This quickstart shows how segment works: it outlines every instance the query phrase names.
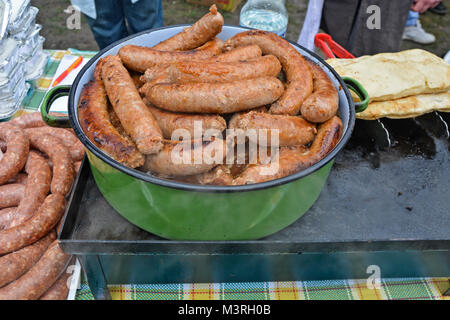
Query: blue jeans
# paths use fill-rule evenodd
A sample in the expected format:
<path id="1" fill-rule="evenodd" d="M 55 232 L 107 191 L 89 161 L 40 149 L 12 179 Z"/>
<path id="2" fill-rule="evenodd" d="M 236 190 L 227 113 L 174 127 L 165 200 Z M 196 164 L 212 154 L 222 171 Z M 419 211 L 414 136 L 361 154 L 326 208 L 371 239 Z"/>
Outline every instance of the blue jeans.
<path id="1" fill-rule="evenodd" d="M 163 26 L 163 17 L 162 4 L 161 0 L 140 0 L 134 4 L 129 0 L 95 0 L 97 17 L 95 20 L 87 16 L 85 16 L 98 45 L 102 49 L 115 42 L 129 35 L 142 31 Z"/>
<path id="2" fill-rule="evenodd" d="M 417 22 L 417 21 L 419 18 L 419 13 L 410 10 L 408 16 L 406 23 L 406 27 L 412 26 L 416 26 Z"/>

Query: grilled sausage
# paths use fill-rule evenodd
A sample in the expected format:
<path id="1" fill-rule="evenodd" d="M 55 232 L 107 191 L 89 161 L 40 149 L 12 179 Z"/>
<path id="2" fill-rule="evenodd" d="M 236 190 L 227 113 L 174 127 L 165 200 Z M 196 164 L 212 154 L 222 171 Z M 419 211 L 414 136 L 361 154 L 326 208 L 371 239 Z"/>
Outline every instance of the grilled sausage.
<path id="1" fill-rule="evenodd" d="M 301 115 L 307 120 L 316 123 L 321 123 L 326 121 L 334 116 L 338 109 L 339 100 L 337 90 L 336 88 L 326 73 L 317 65 L 310 61 L 306 61 L 313 75 L 313 92 L 304 102 L 301 107 Z"/>
<path id="2" fill-rule="evenodd" d="M 206 59 L 205 62 L 227 62 L 248 61 L 262 56 L 262 52 L 258 45 L 248 45 L 246 46 L 242 46 L 220 54 L 216 56 Z"/>
<path id="3" fill-rule="evenodd" d="M 0 242 L 3 246 L 0 246 L 0 255 L 5 254 L 20 249 L 37 241 L 49 232 L 59 221 L 64 211 L 65 205 L 65 201 L 64 196 L 57 194 L 51 194 L 46 198 L 36 214 L 19 226 L 0 231 Z"/>
<path id="4" fill-rule="evenodd" d="M 46 159 L 45 159 L 37 153 L 32 151 L 29 154 L 25 169 L 28 174 L 27 184 L 26 185 L 23 198 L 13 215 L 13 220 L 5 227 L 8 228 L 13 227 L 21 224 L 30 218 L 39 208 L 46 197 L 50 189 L 51 177 L 51 171 Z"/>
<path id="5" fill-rule="evenodd" d="M 230 121 L 230 128 L 234 129 L 238 128 L 243 130 L 248 133 L 248 130 L 254 130 L 255 135 L 248 134 L 249 140 L 256 142 L 267 141 L 267 147 L 273 144 L 271 140 L 272 135 L 278 135 L 278 146 L 287 146 L 304 145 L 310 143 L 314 138 L 317 131 L 315 125 L 308 122 L 299 116 L 277 115 L 259 112 L 251 111 L 243 114 L 236 114 Z"/>
<path id="6" fill-rule="evenodd" d="M 194 142 L 190 141 L 165 141 L 164 146 L 160 153 L 146 157 L 146 161 L 142 169 L 144 171 L 149 171 L 155 174 L 167 176 L 189 176 L 207 172 L 222 162 L 226 156 L 226 142 L 221 139 L 217 138 L 212 141 L 198 141 Z"/>
<path id="7" fill-rule="evenodd" d="M 342 132 L 342 121 L 336 116 L 319 126 L 317 135 L 309 150 L 305 146 L 285 147 L 281 147 L 278 153 L 278 159 L 275 158 L 271 163 L 250 165 L 242 174 L 233 180 L 233 185 L 238 185 L 259 183 L 284 177 L 305 169 L 311 166 L 323 158 L 333 149 L 340 139 Z M 274 161 L 278 161 L 278 166 L 273 166 Z"/>
<path id="8" fill-rule="evenodd" d="M 23 132 L 18 128 L 7 123 L 2 123 L 0 126 L 0 138 L 7 143 L 7 150 L 0 161 L 0 185 L 6 183 L 10 179 L 16 176 L 21 171 L 25 164 L 29 150 L 29 141 Z"/>
<path id="9" fill-rule="evenodd" d="M 221 53 L 223 44 L 221 40 L 216 38 L 197 49 L 189 51 L 174 52 L 166 51 L 159 51 L 152 48 L 133 45 L 127 45 L 121 48 L 118 53 L 124 65 L 131 70 L 144 73 L 146 69 L 151 67 L 169 63 L 194 60 L 203 60 L 217 55 Z"/>
<path id="10" fill-rule="evenodd" d="M 137 89 L 139 90 L 139 89 L 145 82 L 146 81 L 142 81 L 141 78 L 143 76 L 142 74 L 137 72 L 131 71 L 130 73 L 130 77 L 131 77 Z"/>
<path id="11" fill-rule="evenodd" d="M 162 147 L 162 133 L 154 117 L 142 100 L 127 70 L 126 70 L 117 56 L 109 56 L 104 59 L 102 67 L 102 77 L 107 94 L 115 112 L 121 124 L 136 145 L 139 151 L 144 154 L 150 154 L 157 153 Z"/>
<path id="12" fill-rule="evenodd" d="M 48 235 L 36 242 L 19 250 L 0 257 L 0 274 L 0 287 L 1 287 L 17 279 L 30 269 L 41 257 L 49 246 L 55 239 L 56 235 L 54 231 L 50 231 Z"/>
<path id="13" fill-rule="evenodd" d="M 38 132 L 33 131 L 37 128 L 32 128 L 27 131 L 31 146 L 36 149 L 46 154 L 50 159 L 52 163 L 52 170 L 53 172 L 51 184 L 51 193 L 58 193 L 65 196 L 69 193 L 75 176 L 71 157 L 68 150 L 60 141 L 60 140 L 52 136 L 44 135 Z"/>
<path id="14" fill-rule="evenodd" d="M 271 55 L 267 55 L 259 58 L 248 61 L 230 62 L 232 63 L 216 62 L 211 63 L 203 62 L 184 62 L 171 64 L 167 71 L 170 82 L 179 83 L 202 82 L 229 82 L 239 80 L 257 78 L 265 76 L 271 76 L 275 77 L 281 72 L 281 64 L 275 56 Z"/>
<path id="15" fill-rule="evenodd" d="M 220 185 L 224 186 L 231 185 L 233 180 L 230 170 L 226 165 L 218 165 L 212 170 L 205 173 L 192 176 L 185 177 L 181 177 L 179 180 L 183 182 L 195 184 L 206 185 Z"/>
<path id="16" fill-rule="evenodd" d="M 246 61 L 254 59 L 261 57 L 262 53 L 260 48 L 256 45 L 251 45 L 249 46 L 239 47 L 237 48 L 201 61 L 205 63 L 229 63 L 242 61 Z M 140 80 L 143 82 L 149 82 L 161 76 L 165 75 L 168 80 L 167 70 L 170 64 L 165 64 L 163 65 L 159 65 L 148 68 L 143 75 Z"/>
<path id="17" fill-rule="evenodd" d="M 180 50 L 182 51 L 194 49 L 200 46 L 214 37 L 221 32 L 224 22 L 222 15 L 218 11 L 216 5 L 212 5 L 209 9 L 209 13 L 205 15 L 191 26 L 186 28 L 181 32 L 170 38 L 160 43 L 153 47 L 155 50 L 168 51 L 175 51 Z"/>
<path id="18" fill-rule="evenodd" d="M 276 77 L 262 77 L 254 79 L 239 80 L 227 83 L 199 83 L 177 84 L 157 84 L 147 89 L 145 93 L 146 98 L 156 106 L 169 111 L 178 112 L 207 113 L 216 113 L 223 114 L 246 110 L 272 103 L 280 97 L 284 90 L 283 85 Z"/>
<path id="19" fill-rule="evenodd" d="M 92 81 L 85 85 L 81 94 L 78 112 L 80 124 L 85 134 L 93 144 L 117 161 L 124 164 L 129 167 L 134 168 L 141 166 L 144 162 L 144 157 L 137 149 L 135 145 L 130 138 L 121 134 L 112 123 L 110 117 L 112 116 L 117 117 L 113 111 L 110 116 L 108 108 L 108 102 L 105 89 L 102 80 L 98 80 Z M 121 121 L 115 120 L 119 125 Z"/>
<path id="20" fill-rule="evenodd" d="M 272 54 L 278 58 L 285 72 L 287 81 L 287 88 L 283 95 L 270 107 L 270 112 L 276 114 L 298 115 L 301 106 L 304 101 L 311 93 L 313 89 L 312 75 L 302 55 L 290 44 L 285 40 L 271 32 L 256 30 L 252 30 L 237 34 L 225 42 L 225 48 L 232 48 L 251 44 L 255 44 L 259 46 L 264 54 Z"/>
<path id="21" fill-rule="evenodd" d="M 4 185 L 0 186 L 0 209 L 5 208 L 17 206 L 20 203 L 24 196 L 25 186 L 22 184 L 6 184 L 8 185 Z"/>
<path id="22" fill-rule="evenodd" d="M 160 109 L 153 106 L 144 98 L 144 101 L 149 109 L 152 113 L 157 121 L 162 131 L 164 138 L 168 139 L 172 139 L 172 134 L 177 130 L 183 129 L 187 131 L 193 139 L 197 133 L 200 139 L 207 130 L 212 129 L 222 133 L 226 128 L 226 122 L 222 116 L 210 114 L 191 114 L 171 112 Z"/>
<path id="23" fill-rule="evenodd" d="M 83 161 L 77 161 L 79 162 L 75 162 L 74 165 L 74 170 L 77 174 L 81 166 L 82 162 Z"/>
<path id="24" fill-rule="evenodd" d="M 0 300 L 36 300 L 46 292 L 59 277 L 64 270 L 71 257 L 63 252 L 59 246 L 58 242 L 56 239 L 48 248 L 46 251 L 36 264 L 27 272 L 19 278 L 6 286 L 0 289 Z"/>

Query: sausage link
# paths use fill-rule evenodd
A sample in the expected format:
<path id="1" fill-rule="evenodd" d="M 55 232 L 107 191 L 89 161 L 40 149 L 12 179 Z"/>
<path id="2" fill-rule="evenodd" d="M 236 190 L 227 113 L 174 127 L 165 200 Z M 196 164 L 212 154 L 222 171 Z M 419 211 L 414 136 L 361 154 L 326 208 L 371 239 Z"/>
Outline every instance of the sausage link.
<path id="1" fill-rule="evenodd" d="M 10 208 L 1 209 L 0 212 L 0 231 L 7 228 L 6 227 L 10 224 L 13 219 L 14 213 L 17 208 L 18 207 L 8 207 Z"/>
<path id="2" fill-rule="evenodd" d="M 203 60 L 217 55 L 221 53 L 223 44 L 221 40 L 216 38 L 197 49 L 189 51 L 174 52 L 168 51 L 159 51 L 152 48 L 133 45 L 127 45 L 121 48 L 118 53 L 124 65 L 131 70 L 144 73 L 146 69 L 155 66 L 176 62 L 195 60 Z"/>
<path id="3" fill-rule="evenodd" d="M 281 64 L 275 56 L 271 55 L 267 55 L 250 61 L 225 63 L 221 62 L 214 62 L 210 63 L 202 62 L 183 62 L 171 64 L 167 71 L 169 76 L 170 82 L 177 83 L 204 82 L 229 82 L 239 80 L 257 78 L 267 76 L 271 76 L 275 77 L 281 72 Z"/>
<path id="4" fill-rule="evenodd" d="M 117 56 L 109 56 L 104 59 L 102 67 L 102 77 L 107 94 L 115 112 L 121 124 L 134 142 L 141 153 L 146 154 L 150 154 L 157 153 L 162 147 L 162 133 L 154 117 L 142 100 L 129 74 Z"/>
<path id="5" fill-rule="evenodd" d="M 65 273 L 64 271 L 61 275 L 55 282 L 39 299 L 40 300 L 66 300 L 69 292 L 69 285 L 68 283 L 69 279 L 72 275 L 71 273 L 66 271 Z"/>
<path id="6" fill-rule="evenodd" d="M 79 162 L 75 162 L 74 165 L 74 170 L 77 174 L 78 172 L 79 171 L 81 167 L 82 161 L 77 161 Z"/>
<path id="7" fill-rule="evenodd" d="M 254 79 L 239 80 L 227 83 L 199 83 L 177 84 L 157 84 L 149 88 L 145 93 L 146 98 L 156 106 L 169 111 L 178 112 L 205 113 L 216 113 L 223 114 L 246 110 L 272 103 L 280 97 L 284 90 L 283 85 L 276 77 L 262 77 Z"/>
<path id="8" fill-rule="evenodd" d="M 197 48 L 214 37 L 221 32 L 224 22 L 222 15 L 218 11 L 215 4 L 209 8 L 209 12 L 191 26 L 186 28 L 181 32 L 166 40 L 161 42 L 153 47 L 154 49 L 164 51 L 175 51 L 179 50 L 183 51 Z"/>
<path id="9" fill-rule="evenodd" d="M 201 61 L 205 63 L 229 63 L 242 61 L 246 61 L 254 59 L 261 57 L 262 53 L 260 48 L 256 45 L 251 45 L 249 46 L 239 47 L 237 48 Z M 168 79 L 167 70 L 170 64 L 164 64 L 163 66 L 159 65 L 148 68 L 143 75 L 140 80 L 143 82 L 149 82 L 163 75 Z"/>
<path id="10" fill-rule="evenodd" d="M 8 185 L 4 185 L 0 186 L 0 209 L 4 208 L 13 207 L 17 206 L 21 201 L 24 197 L 25 186 L 22 184 L 6 184 Z"/>
<path id="11" fill-rule="evenodd" d="M 24 184 L 25 186 L 28 177 L 27 174 L 23 173 L 19 173 L 19 174 L 7 181 L 9 182 L 6 183 L 11 184 L 15 183 L 20 184 Z"/>
<path id="12" fill-rule="evenodd" d="M 28 174 L 27 182 L 24 193 L 24 196 L 17 209 L 13 215 L 13 219 L 10 224 L 5 227 L 10 228 L 21 224 L 30 218 L 39 208 L 46 197 L 50 189 L 51 177 L 51 170 L 46 159 L 45 159 L 37 153 L 32 151 L 29 155 L 25 169 Z"/>
<path id="13" fill-rule="evenodd" d="M 207 114 L 191 114 L 170 112 L 154 107 L 145 98 L 144 101 L 149 109 L 152 113 L 157 121 L 162 131 L 164 138 L 168 139 L 172 139 L 172 134 L 177 130 L 182 129 L 186 130 L 194 139 L 195 134 L 198 134 L 200 139 L 207 130 L 213 129 L 222 132 L 226 129 L 226 122 L 224 118 L 219 115 Z M 199 132 L 196 132 L 196 127 Z"/>
<path id="14" fill-rule="evenodd" d="M 146 161 L 142 169 L 144 171 L 150 171 L 150 173 L 167 176 L 189 176 L 207 172 L 222 162 L 226 156 L 226 144 L 225 140 L 217 138 L 212 141 L 198 141 L 194 142 L 190 141 L 164 141 L 164 146 L 160 153 L 146 157 Z"/>
<path id="15" fill-rule="evenodd" d="M 298 116 L 280 115 L 276 115 L 259 112 L 251 111 L 249 112 L 235 115 L 230 121 L 230 128 L 234 129 L 238 128 L 243 129 L 245 134 L 249 130 L 254 130 L 255 135 L 248 134 L 249 139 L 254 142 L 267 141 L 268 146 L 272 145 L 271 138 L 273 134 L 278 136 L 278 146 L 287 146 L 304 145 L 311 142 L 317 132 L 315 125 L 310 123 Z"/>
<path id="16" fill-rule="evenodd" d="M 146 81 L 142 81 L 141 78 L 143 76 L 142 74 L 138 72 L 130 71 L 130 76 L 132 79 L 137 89 L 139 90 L 139 89 L 145 82 Z"/>
<path id="17" fill-rule="evenodd" d="M 0 242 L 2 245 L 0 248 L 0 255 L 5 254 L 20 249 L 37 241 L 49 232 L 58 222 L 62 216 L 65 208 L 65 201 L 64 196 L 57 194 L 50 194 L 44 201 L 37 213 L 34 214 L 31 218 L 20 225 L 15 227 L 0 231 Z"/>
<path id="18" fill-rule="evenodd" d="M 335 115 L 338 109 L 339 100 L 337 90 L 336 88 L 328 76 L 319 66 L 312 62 L 307 60 L 307 63 L 313 75 L 313 92 L 304 102 L 301 107 L 301 115 L 309 121 L 316 123 L 321 123 L 327 121 Z"/>
<path id="19" fill-rule="evenodd" d="M 251 44 L 255 44 L 259 46 L 264 54 L 272 54 L 278 58 L 285 72 L 287 81 L 287 88 L 283 95 L 270 108 L 271 113 L 277 114 L 298 115 L 302 104 L 307 97 L 311 94 L 313 87 L 312 75 L 302 55 L 288 42 L 275 34 L 271 32 L 256 30 L 252 30 L 237 34 L 225 42 L 225 48 L 232 48 Z"/>
<path id="20" fill-rule="evenodd" d="M 23 129 L 30 128 L 32 128 L 46 126 L 48 125 L 42 120 L 41 112 L 29 112 L 31 113 L 26 113 L 9 121 L 8 124 L 10 124 Z M 49 114 L 53 116 L 60 117 L 65 115 L 57 112 L 50 112 Z"/>
<path id="21" fill-rule="evenodd" d="M 78 112 L 80 124 L 85 134 L 89 139 L 93 143 L 100 149 L 109 155 L 115 160 L 129 167 L 134 168 L 141 166 L 144 162 L 144 157 L 137 149 L 135 145 L 129 137 L 123 135 L 116 129 L 111 120 L 112 115 L 119 126 L 120 122 L 116 117 L 115 112 L 109 113 L 108 102 L 105 89 L 102 80 L 94 80 L 85 85 L 81 94 Z"/>
<path id="22" fill-rule="evenodd" d="M 46 124 L 42 119 L 41 113 L 39 112 L 34 112 L 30 113 L 27 113 L 13 119 L 9 121 L 10 124 L 18 127 L 23 129 L 27 128 L 36 127 L 46 126 Z"/>
<path id="23" fill-rule="evenodd" d="M 25 164 L 29 150 L 29 142 L 25 134 L 18 128 L 7 123 L 2 123 L 0 126 L 0 138 L 7 143 L 7 150 L 0 161 L 0 185 L 6 183 L 10 179 L 17 175 L 21 171 Z"/>
<path id="24" fill-rule="evenodd" d="M 0 257 L 0 270 L 3 270 L 0 274 L 0 287 L 1 287 L 17 279 L 29 270 L 41 257 L 52 242 L 56 239 L 56 235 L 54 231 L 50 231 L 50 233 L 46 236 L 34 243 L 19 250 Z"/>
<path id="25" fill-rule="evenodd" d="M 278 168 L 272 166 L 273 162 L 266 164 L 261 164 L 251 165 L 239 176 L 233 180 L 233 185 L 238 185 L 259 183 L 284 177 L 305 169 L 311 166 L 323 158 L 333 149 L 340 139 L 342 132 L 342 121 L 336 116 L 319 126 L 317 135 L 309 150 L 305 146 L 285 147 L 280 148 L 277 159 L 276 158 L 272 161 L 278 161 Z M 263 175 L 263 170 L 266 171 Z"/>
<path id="26" fill-rule="evenodd" d="M 71 257 L 62 251 L 57 240 L 55 240 L 48 248 L 46 251 L 36 264 L 26 273 L 15 281 L 0 289 L 0 300 L 36 300 L 46 292 L 59 277 L 63 272 Z"/>
<path id="27" fill-rule="evenodd" d="M 72 160 L 68 150 L 60 141 L 60 140 L 52 136 L 44 135 L 38 132 L 34 132 L 35 128 L 31 128 L 28 132 L 30 143 L 32 147 L 46 154 L 50 159 L 52 163 L 52 168 L 53 174 L 51 184 L 51 193 L 58 193 L 62 195 L 67 195 L 71 189 L 74 178 L 74 172 Z"/>
<path id="28" fill-rule="evenodd" d="M 248 61 L 262 56 L 262 52 L 258 45 L 247 45 L 246 46 L 238 47 L 210 58 L 204 60 L 207 62 L 229 62 Z"/>
<path id="29" fill-rule="evenodd" d="M 58 139 L 69 151 L 71 157 L 73 161 L 80 161 L 84 156 L 85 150 L 83 145 L 79 139 L 70 131 L 62 128 L 57 128 L 46 126 L 34 128 L 28 128 L 24 130 L 27 134 L 31 131 L 33 132 L 52 136 Z"/>

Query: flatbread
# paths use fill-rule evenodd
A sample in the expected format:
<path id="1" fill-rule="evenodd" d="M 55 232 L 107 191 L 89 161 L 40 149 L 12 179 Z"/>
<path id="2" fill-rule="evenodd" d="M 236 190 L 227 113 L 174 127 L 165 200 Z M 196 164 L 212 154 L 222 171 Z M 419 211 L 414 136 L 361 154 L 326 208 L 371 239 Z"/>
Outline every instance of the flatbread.
<path id="1" fill-rule="evenodd" d="M 394 53 L 383 53 L 371 56 L 364 56 L 353 59 L 330 59 L 326 61 L 342 76 L 346 76 L 351 77 L 359 81 L 368 92 L 371 102 L 376 101 L 388 101 L 421 94 L 446 92 L 450 90 L 450 65 L 436 55 L 421 49 L 413 49 Z"/>
<path id="2" fill-rule="evenodd" d="M 395 119 L 410 118 L 434 111 L 450 112 L 450 92 L 445 92 L 445 93 L 417 95 L 394 100 L 369 103 L 368 108 L 363 112 L 355 114 L 357 118 L 368 120 L 373 120 L 384 117 Z"/>

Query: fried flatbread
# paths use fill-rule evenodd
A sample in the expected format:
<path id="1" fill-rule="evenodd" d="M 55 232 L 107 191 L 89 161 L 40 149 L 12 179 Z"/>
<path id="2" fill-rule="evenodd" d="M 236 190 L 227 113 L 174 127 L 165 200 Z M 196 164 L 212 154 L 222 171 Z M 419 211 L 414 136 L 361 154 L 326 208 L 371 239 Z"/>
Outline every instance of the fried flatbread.
<path id="1" fill-rule="evenodd" d="M 331 59 L 326 61 L 342 76 L 346 76 L 351 77 L 359 81 L 368 92 L 371 102 L 376 101 L 388 101 L 422 94 L 446 92 L 450 90 L 450 65 L 437 56 L 429 52 L 419 49 L 415 49 L 394 53 L 383 53 L 371 56 L 364 56 L 353 59 Z M 404 105 L 414 105 L 415 104 L 408 103 Z"/>
<path id="2" fill-rule="evenodd" d="M 439 111 L 450 112 L 450 92 L 444 92 L 446 93 L 430 94 L 423 94 L 394 100 L 375 102 L 370 103 L 367 109 L 363 112 L 355 114 L 357 118 L 368 120 L 374 120 L 379 118 L 386 117 L 395 119 L 410 118 L 418 116 L 434 111 Z"/>

